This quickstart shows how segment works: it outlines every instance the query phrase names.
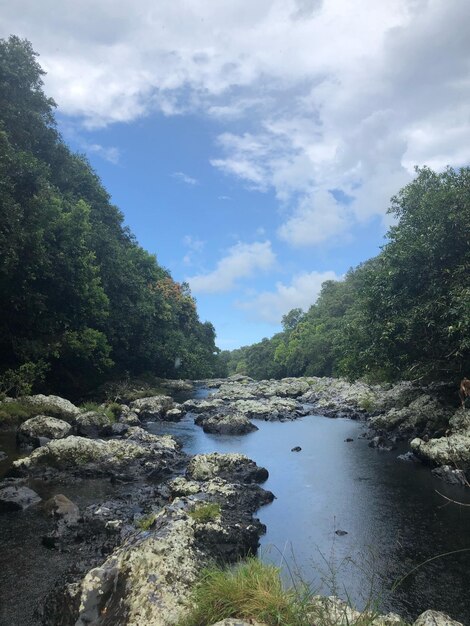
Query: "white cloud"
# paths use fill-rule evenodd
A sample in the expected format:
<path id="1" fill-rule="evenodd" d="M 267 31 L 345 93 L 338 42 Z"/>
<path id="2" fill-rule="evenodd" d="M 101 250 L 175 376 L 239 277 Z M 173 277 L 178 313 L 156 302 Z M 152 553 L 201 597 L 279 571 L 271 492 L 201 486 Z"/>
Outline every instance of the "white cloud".
<path id="1" fill-rule="evenodd" d="M 89 151 L 97 154 L 105 160 L 115 165 L 119 163 L 120 155 L 120 150 L 116 147 L 106 147 L 99 144 L 90 144 L 82 142 L 83 148 Z"/>
<path id="2" fill-rule="evenodd" d="M 188 266 L 193 265 L 194 257 L 199 255 L 205 247 L 205 242 L 197 238 L 190 235 L 186 235 L 183 239 L 183 245 L 189 250 L 183 258 L 183 263 Z"/>
<path id="3" fill-rule="evenodd" d="M 309 273 L 305 273 L 294 276 L 290 284 L 286 285 L 281 282 L 276 283 L 276 292 L 262 292 L 255 298 L 247 302 L 243 302 L 239 303 L 240 308 L 244 309 L 250 312 L 257 318 L 275 324 L 279 324 L 283 316 L 294 308 L 300 308 L 306 310 L 316 301 L 320 292 L 322 283 L 328 280 L 338 280 L 342 279 L 332 271 L 320 272 L 314 271 Z"/>
<path id="4" fill-rule="evenodd" d="M 211 272 L 187 278 L 193 293 L 217 293 L 231 291 L 236 285 L 238 280 L 251 277 L 257 272 L 270 270 L 275 264 L 275 256 L 271 247 L 270 241 L 248 244 L 240 242 L 229 249 L 227 254 L 218 263 L 216 269 Z"/>
<path id="5" fill-rule="evenodd" d="M 171 176 L 184 183 L 191 186 L 194 186 L 199 184 L 198 180 L 184 173 L 185 172 L 177 171 L 179 172 L 174 172 Z"/>
<path id="6" fill-rule="evenodd" d="M 468 36 L 469 0 L 356 0 L 259 0 L 248 4 L 243 0 L 166 0 L 156 3 L 151 0 L 113 2 L 109 0 L 54 1 L 19 0 L 1 5 L 0 34 L 15 33 L 29 38 L 41 55 L 40 61 L 48 72 L 46 88 L 59 104 L 62 113 L 81 117 L 88 129 L 133 120 L 157 110 L 166 115 L 189 113 L 207 114 L 224 126 L 211 161 L 214 167 L 260 191 L 275 191 L 281 210 L 280 236 L 297 247 L 333 238 L 372 216 L 384 216 L 391 195 L 412 177 L 413 164 L 428 164 L 437 168 L 469 164 L 470 156 L 470 40 Z M 338 188 L 352 198 L 347 207 L 333 204 L 327 193 Z"/>

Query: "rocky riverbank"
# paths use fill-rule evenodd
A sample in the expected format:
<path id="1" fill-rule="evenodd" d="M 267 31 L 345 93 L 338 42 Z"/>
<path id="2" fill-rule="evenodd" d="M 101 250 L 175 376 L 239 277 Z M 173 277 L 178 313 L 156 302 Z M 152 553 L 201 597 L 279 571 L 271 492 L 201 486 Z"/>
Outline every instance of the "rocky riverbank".
<path id="1" fill-rule="evenodd" d="M 455 408 L 438 387 L 419 388 L 407 383 L 385 387 L 329 379 L 307 378 L 257 382 L 243 376 L 227 380 L 198 382 L 212 388 L 210 396 L 177 404 L 170 395 L 159 395 L 106 406 L 83 411 L 66 400 L 53 396 L 31 396 L 21 400 L 28 417 L 17 428 L 17 441 L 25 455 L 13 462 L 7 476 L 0 484 L 0 511 L 23 511 L 37 507 L 48 520 L 49 530 L 37 539 L 47 548 L 70 555 L 69 573 L 55 584 L 37 610 L 38 623 L 50 626 L 95 625 L 175 625 L 185 610 L 200 569 L 214 562 L 229 563 L 256 552 L 260 535 L 266 530 L 253 513 L 275 496 L 258 485 L 267 479 L 269 472 L 241 454 L 208 454 L 189 457 L 173 437 L 150 434 L 144 427 L 146 421 L 176 421 L 189 414 L 206 432 L 240 435 L 257 429 L 251 420 L 292 420 L 312 413 L 361 420 L 370 427 L 371 445 L 391 450 L 396 440 L 408 440 L 415 456 L 433 465 L 444 479 L 465 484 L 465 472 L 470 466 L 470 411 Z M 113 486 L 112 496 L 78 507 L 68 491 L 72 485 L 86 485 L 88 481 L 103 481 Z M 41 484 L 54 494 L 41 502 Z M 444 619 L 429 624 L 458 624 Z M 0 406 L 12 405 L 13 400 L 6 400 Z M 376 621 L 382 625 L 396 622 Z"/>
<path id="2" fill-rule="evenodd" d="M 470 469 L 470 409 L 458 408 L 457 390 L 441 385 L 422 386 L 404 382 L 393 385 L 371 385 L 361 382 L 350 382 L 340 379 L 310 377 L 263 381 L 255 381 L 243 375 L 231 379 L 204 381 L 214 390 L 210 397 L 203 400 L 191 400 L 184 403 L 183 408 L 197 414 L 196 422 L 208 432 L 218 432 L 226 434 L 243 434 L 253 429 L 252 419 L 281 420 L 295 419 L 312 413 L 333 418 L 342 417 L 364 421 L 369 430 L 370 446 L 391 452 L 398 441 L 409 442 L 410 453 L 403 456 L 404 460 L 423 461 L 431 466 L 435 475 L 449 482 L 468 486 L 466 474 Z"/>

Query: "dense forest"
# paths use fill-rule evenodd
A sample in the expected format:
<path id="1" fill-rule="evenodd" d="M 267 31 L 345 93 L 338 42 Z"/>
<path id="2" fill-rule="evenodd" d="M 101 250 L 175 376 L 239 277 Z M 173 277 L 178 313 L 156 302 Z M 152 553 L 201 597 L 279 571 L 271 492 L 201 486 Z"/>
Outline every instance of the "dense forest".
<path id="1" fill-rule="evenodd" d="M 130 231 L 123 224 L 123 215 L 110 201 L 110 197 L 85 158 L 70 151 L 57 131 L 54 115 L 55 103 L 44 94 L 41 68 L 30 43 L 14 36 L 0 42 L 0 285 L 2 296 L 2 309 L 0 317 L 0 393 L 23 393 L 31 388 L 78 393 L 93 387 L 101 380 L 126 373 L 136 375 L 146 372 L 165 377 L 205 377 L 213 375 L 216 362 L 215 332 L 211 323 L 201 323 L 187 285 L 175 283 L 167 270 L 159 265 L 155 257 L 140 247 Z"/>
<path id="2" fill-rule="evenodd" d="M 283 331 L 259 343 L 229 352 L 222 352 L 220 358 L 229 373 L 244 373 L 258 379 L 308 375 L 323 376 L 345 376 L 351 379 L 362 377 L 371 381 L 391 381 L 399 379 L 453 381 L 470 372 L 470 169 L 448 170 L 439 174 L 427 168 L 416 169 L 417 177 L 392 198 L 389 211 L 395 219 L 380 254 L 347 273 L 343 281 L 325 281 L 318 299 L 305 313 L 297 308 L 283 317 Z"/>

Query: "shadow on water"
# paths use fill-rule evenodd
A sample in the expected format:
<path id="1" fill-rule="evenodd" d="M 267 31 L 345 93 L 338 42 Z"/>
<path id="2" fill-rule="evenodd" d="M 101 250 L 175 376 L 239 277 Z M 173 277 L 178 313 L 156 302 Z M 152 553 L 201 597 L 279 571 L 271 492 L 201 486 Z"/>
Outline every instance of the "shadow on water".
<path id="1" fill-rule="evenodd" d="M 268 530 L 261 542 L 261 558 L 282 566 L 287 581 L 295 571 L 320 591 L 348 595 L 353 603 L 362 608 L 371 596 L 379 597 L 382 610 L 392 610 L 411 620 L 428 608 L 441 610 L 466 623 L 470 623 L 470 602 L 467 595 L 470 576 L 470 552 L 444 556 L 424 565 L 408 576 L 393 594 L 390 590 L 394 583 L 425 561 L 440 554 L 470 548 L 470 509 L 447 503 L 436 493 L 436 489 L 453 499 L 470 501 L 470 497 L 463 489 L 447 485 L 431 475 L 428 467 L 396 459 L 401 450 L 386 452 L 371 449 L 361 435 L 365 428 L 355 421 L 311 416 L 291 422 L 256 422 L 259 431 L 236 437 L 204 434 L 190 416 L 175 424 L 148 424 L 151 432 L 170 432 L 180 439 L 189 454 L 213 452 L 241 452 L 269 469 L 270 477 L 264 486 L 276 495 L 276 501 L 258 511 Z M 301 446 L 301 453 L 290 452 L 294 446 Z M 339 537 L 336 530 L 347 531 Z"/>

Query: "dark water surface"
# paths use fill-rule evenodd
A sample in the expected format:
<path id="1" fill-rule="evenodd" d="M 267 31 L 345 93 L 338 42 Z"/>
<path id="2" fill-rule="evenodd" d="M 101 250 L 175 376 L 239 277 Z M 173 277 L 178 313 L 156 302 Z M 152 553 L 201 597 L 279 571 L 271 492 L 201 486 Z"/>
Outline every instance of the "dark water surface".
<path id="1" fill-rule="evenodd" d="M 154 433 L 170 432 L 182 441 L 188 453 L 225 452 L 242 452 L 270 471 L 270 477 L 263 486 L 277 495 L 274 503 L 259 510 L 258 515 L 267 526 L 267 533 L 262 539 L 261 558 L 282 566 L 287 581 L 298 572 L 319 591 L 347 596 L 362 609 L 370 596 L 379 597 L 382 610 L 394 610 L 410 620 L 428 608 L 444 611 L 465 624 L 470 625 L 470 509 L 447 503 L 435 490 L 457 500 L 470 502 L 470 497 L 463 489 L 449 486 L 432 476 L 428 468 L 396 459 L 401 451 L 385 452 L 371 449 L 360 435 L 365 431 L 363 425 L 349 420 L 310 416 L 291 422 L 255 422 L 259 431 L 238 437 L 206 434 L 188 417 L 176 424 L 149 424 L 148 429 Z M 469 551 L 437 558 L 411 572 L 420 564 L 441 554 L 464 549 Z M 408 577 L 392 592 L 393 585 L 408 573 Z M 302 446 L 301 453 L 290 452 L 294 446 Z M 348 535 L 338 536 L 336 530 L 346 530 Z M 345 438 L 354 438 L 353 442 L 345 442 Z"/>

